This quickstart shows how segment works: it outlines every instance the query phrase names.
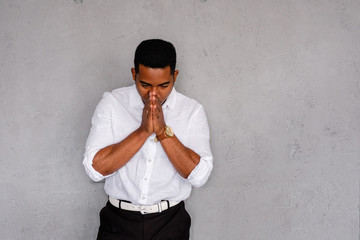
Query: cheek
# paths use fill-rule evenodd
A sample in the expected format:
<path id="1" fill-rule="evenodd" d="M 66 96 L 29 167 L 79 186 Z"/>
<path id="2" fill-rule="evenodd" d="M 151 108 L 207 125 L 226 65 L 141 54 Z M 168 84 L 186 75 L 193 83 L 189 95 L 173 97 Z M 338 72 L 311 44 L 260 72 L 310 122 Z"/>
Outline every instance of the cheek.
<path id="1" fill-rule="evenodd" d="M 144 102 L 145 100 L 148 96 L 149 94 L 147 93 L 149 92 L 143 89 L 139 89 L 139 91 L 138 92 Z"/>
<path id="2" fill-rule="evenodd" d="M 168 97 L 171 92 L 171 88 L 170 90 L 166 89 L 167 90 L 159 91 L 159 98 L 162 102 L 163 101 Z"/>

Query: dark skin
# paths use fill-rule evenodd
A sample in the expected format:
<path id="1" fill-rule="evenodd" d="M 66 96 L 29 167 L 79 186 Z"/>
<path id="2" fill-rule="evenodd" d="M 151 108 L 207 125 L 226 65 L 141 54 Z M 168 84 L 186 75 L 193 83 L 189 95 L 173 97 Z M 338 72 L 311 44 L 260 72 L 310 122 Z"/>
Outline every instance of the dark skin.
<path id="1" fill-rule="evenodd" d="M 132 75 L 136 85 L 137 90 L 144 103 L 144 107 L 142 117 L 142 122 L 138 129 L 133 132 L 121 142 L 110 145 L 98 151 L 93 160 L 93 168 L 105 176 L 113 173 L 122 167 L 138 152 L 149 136 L 153 134 L 160 135 L 162 134 L 166 125 L 162 109 L 162 105 L 170 94 L 176 80 L 178 74 L 177 70 L 171 73 L 170 66 L 163 68 L 150 68 L 140 64 L 138 73 L 136 73 L 134 68 L 131 69 Z M 176 170 L 182 177 L 187 178 L 191 172 L 200 161 L 200 156 L 192 150 L 184 146 L 175 135 L 171 138 L 165 138 L 160 142 L 169 159 Z"/>

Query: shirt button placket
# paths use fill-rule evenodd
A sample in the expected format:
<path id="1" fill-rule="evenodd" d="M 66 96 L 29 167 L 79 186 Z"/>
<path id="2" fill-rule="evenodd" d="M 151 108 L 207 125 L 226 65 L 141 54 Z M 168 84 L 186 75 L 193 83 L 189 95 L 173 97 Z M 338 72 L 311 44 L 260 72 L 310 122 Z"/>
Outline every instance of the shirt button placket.
<path id="1" fill-rule="evenodd" d="M 153 157 L 154 159 L 156 144 L 155 146 L 154 141 L 150 141 L 154 138 L 152 135 L 149 142 L 148 140 L 148 157 L 146 161 L 145 173 L 144 174 L 142 180 L 142 186 L 140 200 L 141 204 L 146 204 L 147 202 L 149 186 L 150 181 L 149 181 L 151 176 L 153 165 Z"/>

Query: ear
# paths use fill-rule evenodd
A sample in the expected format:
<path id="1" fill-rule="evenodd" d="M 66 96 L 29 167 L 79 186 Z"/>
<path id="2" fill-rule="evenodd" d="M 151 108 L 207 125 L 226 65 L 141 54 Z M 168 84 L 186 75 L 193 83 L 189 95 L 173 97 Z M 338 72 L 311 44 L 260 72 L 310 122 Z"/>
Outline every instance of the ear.
<path id="1" fill-rule="evenodd" d="M 179 71 L 178 70 L 175 70 L 173 75 L 174 77 L 174 82 L 175 84 Z"/>
<path id="2" fill-rule="evenodd" d="M 135 68 L 131 68 L 131 70 L 132 76 L 134 81 L 136 81 L 136 72 Z"/>

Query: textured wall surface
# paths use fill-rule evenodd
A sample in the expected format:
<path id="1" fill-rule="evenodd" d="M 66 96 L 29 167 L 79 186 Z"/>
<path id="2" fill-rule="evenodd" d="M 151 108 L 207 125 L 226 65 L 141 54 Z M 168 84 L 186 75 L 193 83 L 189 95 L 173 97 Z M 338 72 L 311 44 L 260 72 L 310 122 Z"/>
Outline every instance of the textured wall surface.
<path id="1" fill-rule="evenodd" d="M 36 239 L 86 240 L 95 239 L 98 226 L 98 214 L 106 199 L 102 183 L 92 183 L 85 173 L 81 161 L 93 111 L 103 92 L 132 84 L 130 72 L 135 48 L 141 40 L 149 38 L 162 38 L 172 41 L 177 49 L 180 74 L 176 84 L 177 90 L 200 101 L 206 109 L 211 129 L 211 143 L 215 159 L 213 172 L 209 181 L 204 187 L 194 190 L 190 199 L 185 202 L 192 217 L 191 239 L 293 240 L 359 240 L 360 99 L 360 2 L 356 0 L 264 0 L 260 1 L 244 0 L 139 1 L 93 0 L 40 0 L 34 1 L 0 0 L 0 238 L 5 240 Z"/>

